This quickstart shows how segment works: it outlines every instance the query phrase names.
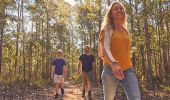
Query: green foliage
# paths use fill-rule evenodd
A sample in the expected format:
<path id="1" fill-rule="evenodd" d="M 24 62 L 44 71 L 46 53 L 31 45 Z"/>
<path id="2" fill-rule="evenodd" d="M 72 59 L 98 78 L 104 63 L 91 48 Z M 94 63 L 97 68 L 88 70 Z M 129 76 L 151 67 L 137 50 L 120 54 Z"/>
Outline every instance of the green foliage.
<path id="1" fill-rule="evenodd" d="M 80 78 L 77 74 L 77 72 L 74 72 L 71 76 L 71 77 L 76 83 L 80 83 L 81 80 L 80 79 L 81 75 Z"/>
<path id="2" fill-rule="evenodd" d="M 170 93 L 170 87 L 169 86 L 165 86 L 163 87 L 165 91 L 169 91 Z"/>
<path id="3" fill-rule="evenodd" d="M 48 86 L 52 83 L 51 82 L 49 79 L 45 79 L 41 78 L 37 80 L 32 80 L 31 84 L 30 85 L 31 88 L 36 89 L 44 89 L 42 88 Z"/>

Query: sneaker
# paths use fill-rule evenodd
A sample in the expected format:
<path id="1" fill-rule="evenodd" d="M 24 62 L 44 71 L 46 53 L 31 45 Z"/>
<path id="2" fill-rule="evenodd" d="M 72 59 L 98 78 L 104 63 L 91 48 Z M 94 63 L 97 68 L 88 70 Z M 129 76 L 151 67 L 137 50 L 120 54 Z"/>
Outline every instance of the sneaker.
<path id="1" fill-rule="evenodd" d="M 55 95 L 55 98 L 58 98 L 59 96 L 57 92 Z"/>
<path id="2" fill-rule="evenodd" d="M 91 91 L 88 91 L 88 100 L 92 100 L 91 93 Z"/>
<path id="3" fill-rule="evenodd" d="M 61 88 L 61 94 L 64 95 L 64 89 Z"/>
<path id="4" fill-rule="evenodd" d="M 83 90 L 82 95 L 82 97 L 85 97 L 85 90 Z"/>

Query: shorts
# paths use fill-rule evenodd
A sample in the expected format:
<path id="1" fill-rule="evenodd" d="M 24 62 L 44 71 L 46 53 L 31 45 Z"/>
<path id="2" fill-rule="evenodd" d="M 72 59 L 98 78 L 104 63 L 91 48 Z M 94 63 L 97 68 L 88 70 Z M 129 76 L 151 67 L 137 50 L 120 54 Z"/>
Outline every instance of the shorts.
<path id="1" fill-rule="evenodd" d="M 64 83 L 64 76 L 62 75 L 56 75 L 55 73 L 54 77 L 53 81 L 54 79 L 54 83 Z"/>
<path id="2" fill-rule="evenodd" d="M 82 72 L 82 81 L 85 82 L 87 81 L 85 80 L 91 81 L 91 83 L 93 79 L 93 75 L 92 71 L 88 71 L 90 72 Z"/>

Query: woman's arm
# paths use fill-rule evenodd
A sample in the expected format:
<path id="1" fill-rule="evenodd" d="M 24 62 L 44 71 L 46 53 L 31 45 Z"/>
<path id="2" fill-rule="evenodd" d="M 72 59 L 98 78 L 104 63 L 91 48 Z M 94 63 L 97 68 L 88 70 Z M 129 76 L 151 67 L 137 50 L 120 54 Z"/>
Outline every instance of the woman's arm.
<path id="1" fill-rule="evenodd" d="M 113 72 L 114 76 L 121 80 L 125 77 L 124 76 L 123 71 L 122 71 L 120 66 L 119 66 L 117 62 L 112 55 L 110 49 L 110 37 L 104 38 L 105 34 L 104 32 L 100 34 L 99 39 L 100 53 L 102 53 L 102 55 L 106 57 L 108 59 L 109 63 L 110 66 Z M 106 41 L 104 40 L 107 39 Z M 107 43 L 104 43 L 105 42 Z"/>
<path id="2" fill-rule="evenodd" d="M 110 40 L 112 32 L 113 31 L 107 31 L 107 34 L 104 34 L 104 47 L 103 45 L 104 49 L 104 50 L 108 58 L 110 59 L 111 63 L 116 62 L 117 62 L 114 57 L 113 57 L 111 52 L 110 49 L 110 41 L 112 40 Z"/>
<path id="3" fill-rule="evenodd" d="M 109 42 L 110 41 L 109 36 L 107 40 L 105 40 L 106 39 L 105 37 L 105 32 L 103 31 L 101 31 L 99 36 L 99 55 L 100 57 L 104 57 L 105 55 L 106 59 L 109 61 L 109 65 L 112 65 L 113 62 L 118 62 L 113 57 L 110 50 L 110 42 Z M 106 43 L 104 44 L 104 42 Z M 106 45 L 105 47 L 104 45 Z M 107 45 L 109 45 L 108 47 Z M 111 56 L 109 57 L 109 55 Z M 108 40 L 108 41 L 107 41 Z M 108 52 L 108 53 L 107 52 Z M 112 59 L 112 60 L 111 60 Z"/>

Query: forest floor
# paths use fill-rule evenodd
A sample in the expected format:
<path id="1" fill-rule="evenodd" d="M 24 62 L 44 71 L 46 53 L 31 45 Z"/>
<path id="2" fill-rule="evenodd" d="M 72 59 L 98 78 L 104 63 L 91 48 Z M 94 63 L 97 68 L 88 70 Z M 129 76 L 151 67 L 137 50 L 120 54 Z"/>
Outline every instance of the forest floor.
<path id="1" fill-rule="evenodd" d="M 1 84 L 0 82 L 0 100 L 88 100 L 87 97 L 87 90 L 86 93 L 86 97 L 84 98 L 81 97 L 81 84 L 79 84 L 74 81 L 66 81 L 65 84 L 65 92 L 64 96 L 62 96 L 60 95 L 60 98 L 56 99 L 54 97 L 54 91 L 52 87 L 52 85 L 50 85 L 46 87 L 39 89 L 28 89 L 26 88 L 22 90 L 15 90 L 15 88 L 10 88 L 10 91 L 8 88 L 4 88 L 4 85 L 6 84 Z M 170 100 L 170 92 L 158 91 L 142 91 L 142 100 Z M 96 84 L 95 87 L 92 92 L 92 100 L 103 100 L 103 98 L 102 85 L 98 84 Z M 119 86 L 117 90 L 115 99 L 113 100 L 127 100 L 122 88 Z M 60 91 L 58 92 L 60 93 Z"/>

